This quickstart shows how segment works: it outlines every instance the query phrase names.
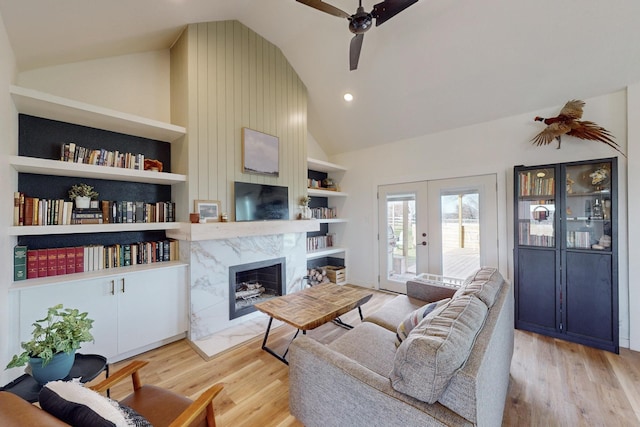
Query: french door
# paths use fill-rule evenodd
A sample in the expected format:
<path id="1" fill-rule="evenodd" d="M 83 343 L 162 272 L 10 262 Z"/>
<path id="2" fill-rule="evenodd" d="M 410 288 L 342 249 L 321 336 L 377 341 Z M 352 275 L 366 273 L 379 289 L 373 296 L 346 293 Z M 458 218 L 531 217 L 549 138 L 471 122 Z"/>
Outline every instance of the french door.
<path id="1" fill-rule="evenodd" d="M 429 273 L 458 278 L 464 278 L 482 265 L 498 266 L 496 175 L 483 175 L 478 176 L 387 185 L 382 185 L 378 187 L 379 249 L 379 288 L 395 292 L 406 293 L 405 281 L 421 273 Z"/>

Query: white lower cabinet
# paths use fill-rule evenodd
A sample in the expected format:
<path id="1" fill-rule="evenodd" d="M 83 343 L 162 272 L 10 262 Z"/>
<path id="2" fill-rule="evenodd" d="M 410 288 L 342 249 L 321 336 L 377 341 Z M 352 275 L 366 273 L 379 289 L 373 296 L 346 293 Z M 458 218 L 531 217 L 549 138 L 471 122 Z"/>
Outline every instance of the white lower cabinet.
<path id="1" fill-rule="evenodd" d="M 95 343 L 84 343 L 79 352 L 100 354 L 110 359 L 116 358 L 120 355 L 131 356 L 137 348 L 143 351 L 149 346 L 187 332 L 188 326 L 187 296 L 186 281 L 186 265 L 182 265 L 125 274 L 120 274 L 93 279 L 26 288 L 19 291 L 19 332 L 20 342 L 28 340 L 32 331 L 34 322 L 45 317 L 48 308 L 61 303 L 66 307 L 87 311 L 94 322 L 92 332 L 95 339 Z"/>

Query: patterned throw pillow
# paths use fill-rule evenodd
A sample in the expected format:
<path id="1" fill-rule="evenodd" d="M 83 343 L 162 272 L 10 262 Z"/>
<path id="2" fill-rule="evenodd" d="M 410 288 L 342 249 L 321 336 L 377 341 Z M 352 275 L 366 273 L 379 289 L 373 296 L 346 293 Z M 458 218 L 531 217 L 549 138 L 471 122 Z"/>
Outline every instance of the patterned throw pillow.
<path id="1" fill-rule="evenodd" d="M 409 313 L 398 326 L 396 336 L 396 348 L 406 339 L 409 334 L 422 320 L 439 308 L 451 301 L 451 298 L 447 298 L 435 302 L 429 303 Z"/>
<path id="2" fill-rule="evenodd" d="M 46 384 L 39 393 L 39 403 L 41 408 L 68 424 L 78 427 L 84 427 L 145 426 L 152 426 L 144 418 L 128 407 L 121 406 L 116 402 L 88 388 L 87 389 L 77 379 L 70 381 L 53 381 Z"/>

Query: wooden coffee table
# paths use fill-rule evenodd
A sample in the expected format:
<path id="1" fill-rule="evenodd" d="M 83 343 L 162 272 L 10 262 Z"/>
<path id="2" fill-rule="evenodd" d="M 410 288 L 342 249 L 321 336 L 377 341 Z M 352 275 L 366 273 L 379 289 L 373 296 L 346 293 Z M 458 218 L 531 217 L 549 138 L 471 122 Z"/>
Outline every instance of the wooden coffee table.
<path id="1" fill-rule="evenodd" d="M 326 323 L 332 321 L 345 328 L 353 327 L 341 321 L 338 317 L 358 307 L 361 321 L 362 317 L 361 305 L 369 301 L 373 294 L 370 290 L 352 285 L 338 285 L 331 283 L 326 283 L 307 288 L 298 292 L 275 298 L 255 304 L 256 309 L 270 316 L 269 322 L 264 337 L 262 348 L 286 364 L 288 364 L 286 357 L 288 349 L 280 356 L 266 345 L 273 319 L 278 319 L 296 328 L 297 331 L 292 340 L 296 338 L 301 330 L 305 335 L 307 330 L 313 329 Z"/>

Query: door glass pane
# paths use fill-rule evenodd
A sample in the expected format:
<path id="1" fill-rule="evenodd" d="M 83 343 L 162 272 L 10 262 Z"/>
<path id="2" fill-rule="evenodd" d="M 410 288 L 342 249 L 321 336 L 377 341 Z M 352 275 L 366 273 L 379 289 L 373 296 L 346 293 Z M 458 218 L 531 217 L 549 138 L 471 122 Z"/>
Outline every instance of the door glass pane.
<path id="1" fill-rule="evenodd" d="M 519 245 L 555 247 L 555 173 L 553 168 L 547 169 L 533 169 L 518 172 L 518 205 L 517 228 Z"/>
<path id="2" fill-rule="evenodd" d="M 415 234 L 416 226 L 416 194 L 403 194 L 401 195 L 387 195 L 388 244 L 387 269 L 388 275 L 387 279 L 397 281 L 403 282 L 416 276 L 416 248 L 415 244 L 416 240 Z"/>
<path id="3" fill-rule="evenodd" d="M 442 269 L 444 277 L 465 278 L 480 267 L 479 192 L 470 192 L 471 193 L 447 194 L 441 195 L 440 203 L 441 207 L 442 253 Z"/>
<path id="4" fill-rule="evenodd" d="M 601 250 L 611 250 L 612 243 L 611 204 L 611 162 L 603 163 L 570 166 L 566 167 L 566 183 L 567 187 L 565 204 L 567 221 L 566 232 L 566 248 Z"/>

